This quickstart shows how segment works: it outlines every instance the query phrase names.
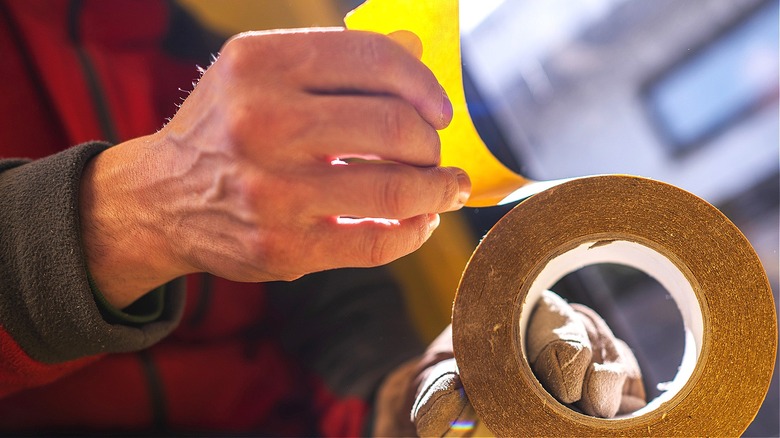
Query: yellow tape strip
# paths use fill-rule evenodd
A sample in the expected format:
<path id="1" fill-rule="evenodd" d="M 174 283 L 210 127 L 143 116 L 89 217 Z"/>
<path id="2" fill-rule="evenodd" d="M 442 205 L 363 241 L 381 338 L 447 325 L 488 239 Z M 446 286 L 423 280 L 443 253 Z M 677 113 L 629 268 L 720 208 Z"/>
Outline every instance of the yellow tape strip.
<path id="1" fill-rule="evenodd" d="M 458 6 L 458 0 L 403 0 L 399 1 L 377 0 L 368 0 L 345 18 L 347 28 L 358 30 L 366 30 L 387 34 L 402 30 L 413 32 L 422 42 L 422 62 L 430 68 L 444 88 L 453 104 L 454 116 L 451 125 L 440 132 L 442 147 L 442 165 L 463 168 L 469 175 L 472 182 L 472 195 L 467 205 L 473 207 L 496 205 L 517 189 L 531 182 L 508 169 L 494 157 L 480 137 L 468 112 L 462 79 Z"/>

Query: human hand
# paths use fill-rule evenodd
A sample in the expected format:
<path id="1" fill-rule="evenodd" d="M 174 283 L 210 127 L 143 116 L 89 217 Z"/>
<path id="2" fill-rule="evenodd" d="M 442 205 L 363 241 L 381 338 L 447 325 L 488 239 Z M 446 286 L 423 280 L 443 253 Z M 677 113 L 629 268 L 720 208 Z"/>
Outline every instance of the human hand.
<path id="1" fill-rule="evenodd" d="M 292 280 L 306 273 L 340 267 L 360 267 L 384 264 L 418 249 L 438 224 L 438 213 L 461 208 L 470 193 L 470 181 L 461 169 L 440 167 L 440 145 L 437 130 L 447 126 L 452 116 L 452 106 L 433 74 L 413 55 L 384 35 L 328 28 L 324 30 L 245 33 L 231 39 L 168 124 L 157 133 L 115 146 L 91 161 L 82 183 L 82 228 L 89 267 L 99 287 L 110 294 L 109 301 L 120 308 L 152 288 L 185 273 L 205 271 L 235 281 Z"/>
<path id="2" fill-rule="evenodd" d="M 549 393 L 563 403 L 571 403 L 586 414 L 601 417 L 612 417 L 617 414 L 631 412 L 644 406 L 645 398 L 640 369 L 631 351 L 624 342 L 616 338 L 601 317 L 589 308 L 578 304 L 570 305 L 554 293 L 547 291 L 535 308 L 526 335 L 528 360 L 536 376 Z M 419 363 L 411 389 L 415 395 L 410 414 L 419 436 L 484 436 L 490 434 L 470 404 L 461 382 L 452 350 L 452 327 L 448 327 L 431 345 Z"/>

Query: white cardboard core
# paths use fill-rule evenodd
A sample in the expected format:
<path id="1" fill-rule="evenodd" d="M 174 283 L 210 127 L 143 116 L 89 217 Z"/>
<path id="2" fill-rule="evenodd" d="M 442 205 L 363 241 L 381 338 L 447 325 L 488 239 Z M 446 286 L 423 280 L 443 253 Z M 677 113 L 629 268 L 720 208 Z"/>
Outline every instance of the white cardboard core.
<path id="1" fill-rule="evenodd" d="M 519 323 L 519 333 L 525 333 L 532 310 L 544 291 L 550 288 L 560 279 L 570 273 L 589 265 L 608 263 L 624 265 L 643 271 L 661 284 L 670 294 L 677 305 L 682 317 L 685 331 L 685 345 L 682 360 L 677 374 L 674 379 L 665 386 L 666 391 L 640 410 L 619 418 L 635 417 L 656 409 L 680 391 L 694 371 L 703 343 L 703 317 L 699 302 L 691 285 L 683 273 L 667 258 L 658 252 L 646 246 L 630 241 L 616 240 L 607 242 L 587 242 L 550 260 L 531 285 L 521 311 Z M 523 356 L 527 357 L 524 340 L 521 344 Z"/>

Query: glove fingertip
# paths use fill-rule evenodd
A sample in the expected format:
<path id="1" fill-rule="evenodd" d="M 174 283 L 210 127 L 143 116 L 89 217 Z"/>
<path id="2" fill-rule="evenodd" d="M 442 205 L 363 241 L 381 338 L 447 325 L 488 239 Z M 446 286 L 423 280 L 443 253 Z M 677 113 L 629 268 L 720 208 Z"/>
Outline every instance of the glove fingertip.
<path id="1" fill-rule="evenodd" d="M 451 426 L 453 419 L 457 419 L 468 405 L 468 400 L 463 392 L 459 377 L 455 374 L 445 374 L 436 379 L 424 394 L 422 394 L 412 413 L 413 421 L 420 436 L 443 436 Z"/>
<path id="2" fill-rule="evenodd" d="M 617 413 L 621 403 L 623 387 L 626 379 L 626 375 L 625 371 L 621 365 L 613 363 L 604 364 L 592 363 L 587 372 L 584 380 L 582 397 L 577 405 L 588 415 L 604 418 L 613 418 Z"/>
<path id="3" fill-rule="evenodd" d="M 591 360 L 591 351 L 587 346 L 577 343 L 565 341 L 554 341 L 547 345 L 545 349 L 539 354 L 533 365 L 533 371 L 544 387 L 557 399 L 564 403 L 572 403 L 580 399 L 585 375 Z"/>

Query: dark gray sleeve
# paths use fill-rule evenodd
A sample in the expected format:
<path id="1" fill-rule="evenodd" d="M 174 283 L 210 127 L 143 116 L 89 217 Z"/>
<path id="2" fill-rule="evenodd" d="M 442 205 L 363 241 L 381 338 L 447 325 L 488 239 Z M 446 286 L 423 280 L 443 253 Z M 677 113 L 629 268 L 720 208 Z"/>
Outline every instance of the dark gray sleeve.
<path id="1" fill-rule="evenodd" d="M 145 348 L 160 340 L 176 327 L 181 316 L 184 299 L 184 290 L 181 280 L 166 286 L 164 311 L 156 322 L 134 326 L 108 323 L 101 315 L 88 283 L 84 253 L 81 245 L 78 206 L 79 185 L 82 172 L 89 159 L 109 147 L 106 143 L 93 142 L 77 146 L 40 160 L 0 160 L 0 324 L 30 357 L 44 363 L 56 363 L 100 353 L 133 351 Z"/>
<path id="2" fill-rule="evenodd" d="M 367 269 L 343 269 L 311 274 L 291 283 L 269 283 L 268 295 L 276 319 L 279 323 L 275 325 L 284 348 L 321 379 L 338 398 L 357 397 L 370 403 L 377 388 L 385 376 L 403 362 L 422 353 L 424 346 L 410 321 L 400 288 L 385 268 Z"/>

